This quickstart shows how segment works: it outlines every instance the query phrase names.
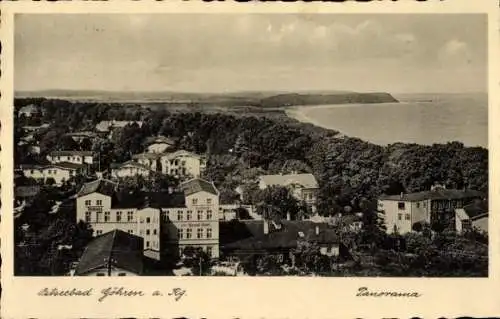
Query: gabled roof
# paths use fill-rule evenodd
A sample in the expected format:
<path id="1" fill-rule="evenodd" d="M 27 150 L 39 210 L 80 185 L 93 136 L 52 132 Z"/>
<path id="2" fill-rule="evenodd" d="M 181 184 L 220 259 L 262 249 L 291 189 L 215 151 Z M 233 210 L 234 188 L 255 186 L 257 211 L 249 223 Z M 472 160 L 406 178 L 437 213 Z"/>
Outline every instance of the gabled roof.
<path id="1" fill-rule="evenodd" d="M 214 184 L 200 178 L 196 178 L 185 182 L 180 185 L 180 187 L 183 191 L 186 196 L 199 192 L 203 191 L 206 192 L 216 195 L 218 195 L 218 191 L 215 186 Z"/>
<path id="2" fill-rule="evenodd" d="M 148 137 L 146 140 L 146 144 L 149 145 L 153 144 L 160 143 L 171 145 L 175 145 L 175 141 L 171 138 L 163 136 L 157 136 L 155 137 Z"/>
<path id="3" fill-rule="evenodd" d="M 484 194 L 478 191 L 472 190 L 461 190 L 451 189 L 435 188 L 437 189 L 426 191 L 406 194 L 398 195 L 384 195 L 379 198 L 381 200 L 404 201 L 412 201 L 435 200 L 443 200 L 462 199 L 483 198 Z"/>
<path id="4" fill-rule="evenodd" d="M 306 240 L 308 241 L 317 243 L 322 244 L 332 244 L 339 243 L 340 241 L 339 237 L 335 231 L 331 229 L 327 229 L 321 230 L 317 235 L 315 231 L 315 230 L 310 229 L 305 235 Z"/>
<path id="5" fill-rule="evenodd" d="M 132 158 L 135 159 L 151 159 L 155 160 L 161 157 L 161 154 L 145 152 L 145 153 L 136 154 L 132 155 Z"/>
<path id="6" fill-rule="evenodd" d="M 75 271 L 75 275 L 83 275 L 96 269 L 106 268 L 111 261 L 111 265 L 139 275 L 143 274 L 143 238 L 129 234 L 120 230 L 114 230 L 97 237 L 88 244 Z"/>
<path id="7" fill-rule="evenodd" d="M 116 183 L 113 182 L 105 179 L 100 179 L 90 182 L 87 183 L 82 186 L 82 188 L 77 195 L 79 197 L 87 195 L 95 192 L 108 196 L 112 196 L 114 193 L 116 187 Z"/>
<path id="8" fill-rule="evenodd" d="M 162 153 L 161 156 L 162 159 L 168 159 L 168 160 L 177 158 L 178 157 L 186 157 L 201 158 L 201 156 L 195 153 L 183 150 L 179 150 L 171 153 Z"/>
<path id="9" fill-rule="evenodd" d="M 66 150 L 62 151 L 54 151 L 50 152 L 50 156 L 93 156 L 94 154 L 94 152 L 90 151 L 77 151 L 69 150 Z"/>
<path id="10" fill-rule="evenodd" d="M 150 171 L 152 170 L 147 166 L 133 161 L 128 161 L 120 164 L 112 164 L 111 167 L 113 169 L 119 169 L 125 167 L 130 166 L 143 169 Z"/>
<path id="11" fill-rule="evenodd" d="M 75 170 L 85 168 L 85 165 L 68 162 L 58 162 L 60 163 L 50 164 L 46 166 L 49 167 L 54 167 L 69 170 Z"/>
<path id="12" fill-rule="evenodd" d="M 478 202 L 475 202 L 465 206 L 463 208 L 468 217 L 473 220 L 479 218 L 488 216 L 489 211 L 488 208 L 488 202 L 486 201 L 482 201 Z"/>
<path id="13" fill-rule="evenodd" d="M 295 184 L 301 185 L 305 188 L 318 188 L 318 183 L 314 175 L 307 173 L 302 174 L 289 174 L 283 175 L 279 174 L 273 175 L 260 175 L 259 179 L 268 186 L 274 185 L 287 186 Z"/>
<path id="14" fill-rule="evenodd" d="M 159 208 L 181 208 L 185 207 L 185 199 L 183 193 L 173 193 L 171 194 L 167 192 L 138 192 L 133 194 L 128 194 L 118 193 L 113 199 L 112 204 L 112 208 L 121 208 L 125 209 L 130 208 L 142 208 L 146 207 Z"/>

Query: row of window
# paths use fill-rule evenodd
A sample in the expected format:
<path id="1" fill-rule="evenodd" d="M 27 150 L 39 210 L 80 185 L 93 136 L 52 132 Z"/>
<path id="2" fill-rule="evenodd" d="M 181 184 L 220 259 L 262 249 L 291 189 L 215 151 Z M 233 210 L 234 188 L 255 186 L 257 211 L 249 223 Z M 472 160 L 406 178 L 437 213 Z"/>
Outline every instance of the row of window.
<path id="1" fill-rule="evenodd" d="M 107 212 L 104 212 L 104 219 L 102 219 L 102 212 L 96 212 L 96 217 L 95 222 L 103 222 L 101 221 L 107 222 L 111 222 L 111 215 L 109 211 L 105 211 Z M 89 223 L 95 221 L 93 220 L 92 219 L 92 213 L 88 211 L 85 214 L 85 221 Z M 129 211 L 128 213 L 127 211 L 127 222 L 133 222 L 134 220 L 134 213 L 133 211 Z M 122 213 L 123 212 L 120 211 L 116 212 L 116 222 L 122 222 Z"/>
<path id="2" fill-rule="evenodd" d="M 90 223 L 91 222 L 111 222 L 111 213 L 108 211 L 104 212 L 104 219 L 102 219 L 102 212 L 96 212 L 96 219 L 92 221 L 92 212 L 88 211 L 85 214 L 85 221 Z M 117 210 L 115 217 L 115 222 L 123 222 L 123 212 Z M 128 210 L 126 222 L 134 222 L 134 212 Z M 195 220 L 204 220 L 204 211 L 198 210 L 196 215 L 197 219 Z M 177 221 L 184 221 L 184 211 L 177 211 Z M 186 216 L 186 221 L 194 220 L 192 211 L 186 211 L 185 218 Z M 205 220 L 209 220 L 213 218 L 213 214 L 211 210 L 206 210 Z M 143 223 L 144 221 L 147 223 L 151 223 L 152 219 L 149 217 L 144 218 L 146 219 L 141 218 L 140 222 Z M 164 216 L 164 220 L 166 220 L 166 216 L 168 216 L 169 212 L 168 210 Z M 156 218 L 153 218 L 153 222 L 157 222 Z"/>
<path id="3" fill-rule="evenodd" d="M 405 202 L 398 202 L 398 209 L 401 210 L 405 210 Z M 423 208 L 427 208 L 427 202 L 423 202 Z M 420 208 L 420 202 L 417 202 L 416 204 L 416 208 Z"/>
<path id="4" fill-rule="evenodd" d="M 157 229 L 153 229 L 153 232 L 150 231 L 150 229 L 146 229 L 145 234 L 147 235 L 151 235 L 152 232 L 153 235 L 157 235 Z M 144 235 L 144 230 L 140 230 L 140 235 Z"/>
<path id="5" fill-rule="evenodd" d="M 198 205 L 198 198 L 193 198 L 192 200 L 192 204 L 194 205 Z M 213 204 L 212 203 L 212 199 L 211 198 L 207 198 L 206 200 L 206 204 L 209 205 Z"/>
<path id="6" fill-rule="evenodd" d="M 150 248 L 159 249 L 158 241 L 152 241 L 152 247 L 150 241 L 146 241 L 146 248 Z"/>
<path id="7" fill-rule="evenodd" d="M 90 206 L 92 205 L 92 201 L 90 200 L 85 200 L 85 206 Z M 94 205 L 98 206 L 102 206 L 102 200 L 98 200 L 94 201 L 97 203 Z"/>
<path id="8" fill-rule="evenodd" d="M 185 219 L 186 221 L 195 220 L 204 220 L 204 211 L 202 210 L 198 210 L 195 216 L 196 218 L 197 219 L 193 219 L 193 213 L 191 210 L 187 210 L 185 215 Z M 177 212 L 177 220 L 179 221 L 183 221 L 184 219 L 184 211 L 180 210 L 178 211 Z M 205 220 L 209 220 L 213 218 L 213 214 L 212 210 L 208 210 L 206 211 Z M 166 211 L 166 215 L 164 216 L 169 216 L 170 218 L 170 211 Z"/>
<path id="9" fill-rule="evenodd" d="M 178 238 L 181 239 L 192 239 L 193 237 L 193 229 L 191 228 L 188 228 L 184 229 L 178 229 Z M 197 228 L 196 234 L 196 238 L 198 239 L 207 238 L 212 238 L 212 229 L 210 228 L 206 228 L 206 232 L 205 233 L 203 228 Z M 206 237 L 204 237 L 204 232 L 206 235 Z"/>
<path id="10" fill-rule="evenodd" d="M 405 220 L 411 220 L 410 214 L 404 214 L 405 216 Z M 401 214 L 400 212 L 398 215 L 398 220 L 402 220 L 403 216 L 402 212 Z"/>

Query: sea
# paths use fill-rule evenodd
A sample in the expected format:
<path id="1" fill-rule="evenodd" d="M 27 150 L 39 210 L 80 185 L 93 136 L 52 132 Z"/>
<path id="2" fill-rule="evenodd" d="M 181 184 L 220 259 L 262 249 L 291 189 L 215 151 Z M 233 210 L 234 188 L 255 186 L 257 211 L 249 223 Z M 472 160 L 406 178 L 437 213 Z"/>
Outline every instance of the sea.
<path id="1" fill-rule="evenodd" d="M 355 137 L 380 145 L 385 145 L 398 142 L 428 145 L 456 141 L 460 142 L 467 146 L 475 146 L 488 147 L 488 95 L 484 93 L 475 93 L 473 94 L 392 94 L 400 103 L 358 104 L 307 106 L 298 106 L 286 111 L 289 116 L 303 122 L 307 122 L 322 127 L 335 130 L 346 136 Z"/>

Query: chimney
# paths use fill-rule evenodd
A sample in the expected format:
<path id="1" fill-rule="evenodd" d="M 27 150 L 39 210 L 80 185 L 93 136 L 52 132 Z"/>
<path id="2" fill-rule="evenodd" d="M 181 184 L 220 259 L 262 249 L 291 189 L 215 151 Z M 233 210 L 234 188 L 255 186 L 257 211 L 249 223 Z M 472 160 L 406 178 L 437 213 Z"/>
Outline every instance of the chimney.
<path id="1" fill-rule="evenodd" d="M 269 232 L 269 224 L 268 220 L 264 220 L 263 223 L 263 227 L 264 231 L 263 229 L 264 234 L 268 234 Z"/>
<path id="2" fill-rule="evenodd" d="M 287 212 L 286 217 L 287 221 L 290 221 L 291 219 L 291 217 L 290 212 Z"/>
<path id="3" fill-rule="evenodd" d="M 319 235 L 319 227 L 317 224 L 315 227 L 315 234 L 318 235 Z"/>

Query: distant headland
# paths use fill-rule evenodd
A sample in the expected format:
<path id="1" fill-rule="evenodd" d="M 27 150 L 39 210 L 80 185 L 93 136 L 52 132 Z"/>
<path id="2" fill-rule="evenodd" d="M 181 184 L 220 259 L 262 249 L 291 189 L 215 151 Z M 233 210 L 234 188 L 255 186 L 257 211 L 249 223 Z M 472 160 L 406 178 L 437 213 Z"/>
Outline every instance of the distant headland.
<path id="1" fill-rule="evenodd" d="M 389 93 L 382 92 L 372 93 L 365 93 L 346 91 L 307 91 L 295 92 L 273 91 L 249 91 L 218 93 L 196 93 L 163 91 L 159 92 L 140 92 L 126 91 L 122 92 L 89 90 L 47 90 L 43 91 L 20 91 L 15 93 L 16 97 L 22 98 L 31 97 L 29 98 L 39 97 L 94 102 L 143 103 L 180 104 L 201 106 L 205 105 L 230 107 L 231 106 L 246 106 L 268 108 L 277 108 L 281 107 L 332 104 L 352 104 L 389 103 L 399 102 Z"/>

